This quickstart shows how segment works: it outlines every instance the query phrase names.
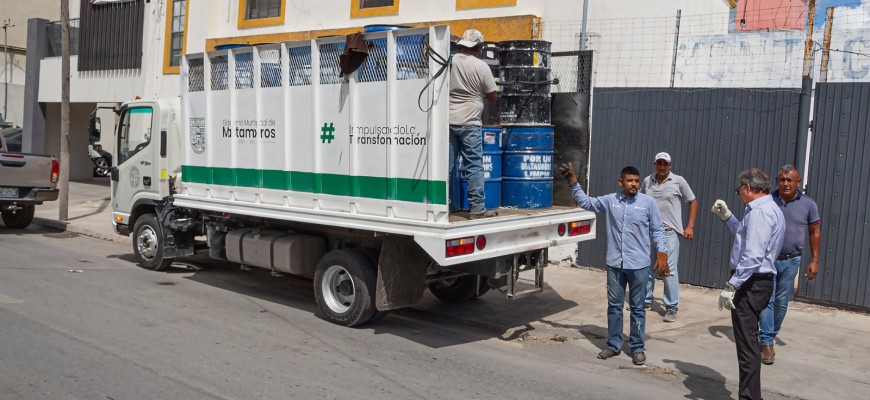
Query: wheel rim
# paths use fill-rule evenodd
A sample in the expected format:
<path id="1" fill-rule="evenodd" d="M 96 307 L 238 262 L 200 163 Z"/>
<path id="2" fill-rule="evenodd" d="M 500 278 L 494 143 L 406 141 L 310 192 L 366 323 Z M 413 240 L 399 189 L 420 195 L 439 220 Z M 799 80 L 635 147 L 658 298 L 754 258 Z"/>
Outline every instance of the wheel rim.
<path id="1" fill-rule="evenodd" d="M 96 160 L 97 169 L 97 173 L 100 175 L 106 175 L 108 172 L 108 164 L 106 160 L 104 159 L 100 159 Z"/>
<path id="2" fill-rule="evenodd" d="M 141 257 L 146 260 L 149 261 L 153 260 L 157 253 L 158 243 L 157 235 L 154 229 L 150 226 L 144 226 L 137 237 L 136 243 L 138 251 Z"/>
<path id="3" fill-rule="evenodd" d="M 328 308 L 334 312 L 339 314 L 347 312 L 350 308 L 354 301 L 355 295 L 355 289 L 353 279 L 346 269 L 338 265 L 332 265 L 324 273 L 321 285 L 321 290 L 325 302 Z"/>

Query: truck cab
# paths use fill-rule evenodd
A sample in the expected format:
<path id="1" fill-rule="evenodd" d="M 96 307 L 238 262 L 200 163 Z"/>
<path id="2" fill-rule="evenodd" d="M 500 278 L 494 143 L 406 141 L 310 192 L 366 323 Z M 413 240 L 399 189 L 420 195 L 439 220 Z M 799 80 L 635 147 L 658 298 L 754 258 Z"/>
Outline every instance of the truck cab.
<path id="1" fill-rule="evenodd" d="M 177 138 L 176 128 L 179 111 L 178 101 L 163 99 L 139 100 L 126 103 L 118 110 L 119 117 L 115 132 L 116 138 L 115 159 L 111 174 L 111 199 L 113 210 L 113 225 L 116 232 L 127 237 L 138 216 L 154 212 L 155 206 L 170 195 L 170 186 L 168 181 L 178 168 L 180 143 L 167 143 L 173 138 Z"/>

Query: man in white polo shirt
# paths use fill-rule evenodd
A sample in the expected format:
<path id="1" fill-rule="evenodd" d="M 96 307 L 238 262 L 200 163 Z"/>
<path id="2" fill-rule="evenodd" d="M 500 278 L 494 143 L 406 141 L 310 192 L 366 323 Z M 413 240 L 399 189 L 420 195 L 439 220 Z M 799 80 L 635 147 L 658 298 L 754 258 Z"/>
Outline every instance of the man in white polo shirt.
<path id="1" fill-rule="evenodd" d="M 655 199 L 664 225 L 665 237 L 668 248 L 668 264 L 671 274 L 662 278 L 664 282 L 663 299 L 666 310 L 663 321 L 668 322 L 674 322 L 677 316 L 679 293 L 679 280 L 677 267 L 679 255 L 679 234 L 689 240 L 693 240 L 694 234 L 693 230 L 698 207 L 694 193 L 684 178 L 671 172 L 672 164 L 671 156 L 665 152 L 660 152 L 655 157 L 654 161 L 655 173 L 646 177 L 641 186 L 641 191 Z M 650 274 L 645 301 L 645 308 L 650 309 L 652 305 L 656 278 L 655 274 Z M 682 202 L 689 202 L 689 219 L 684 229 L 682 222 Z"/>

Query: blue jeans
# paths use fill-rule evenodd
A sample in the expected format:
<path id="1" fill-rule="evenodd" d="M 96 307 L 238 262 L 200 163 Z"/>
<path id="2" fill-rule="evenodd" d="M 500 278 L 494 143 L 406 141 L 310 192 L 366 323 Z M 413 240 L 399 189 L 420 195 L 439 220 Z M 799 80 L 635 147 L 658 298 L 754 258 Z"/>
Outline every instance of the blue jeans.
<path id="1" fill-rule="evenodd" d="M 623 329 L 623 305 L 625 301 L 625 292 L 627 284 L 629 292 L 630 318 L 630 349 L 632 353 L 644 351 L 645 327 L 645 311 L 643 305 L 646 290 L 646 284 L 649 279 L 649 267 L 633 270 L 629 270 L 618 267 L 607 266 L 608 322 L 608 335 L 607 346 L 615 352 L 621 350 L 624 344 Z"/>
<path id="2" fill-rule="evenodd" d="M 449 171 L 451 200 L 459 198 L 455 193 L 459 191 L 458 182 L 458 172 L 456 167 L 460 156 L 462 157 L 462 172 L 468 183 L 468 194 L 471 213 L 481 213 L 485 211 L 484 174 L 482 163 L 482 126 L 466 125 L 451 125 L 449 127 L 450 132 L 449 139 Z M 458 211 L 461 202 L 451 201 L 449 207 L 451 212 Z"/>
<path id="3" fill-rule="evenodd" d="M 679 289 L 678 265 L 679 255 L 679 235 L 674 231 L 665 231 L 665 237 L 668 250 L 668 264 L 671 276 L 662 278 L 664 283 L 663 296 L 663 300 L 666 310 L 678 311 Z M 645 303 L 650 306 L 653 302 L 653 294 L 657 273 L 650 267 L 650 273 L 649 280 L 646 286 L 647 290 L 646 294 Z"/>
<path id="4" fill-rule="evenodd" d="M 801 256 L 783 260 L 776 260 L 774 264 L 777 271 L 774 281 L 774 287 L 772 296 L 767 306 L 761 313 L 759 319 L 760 330 L 759 331 L 759 342 L 763 345 L 772 345 L 775 338 L 780 330 L 788 308 L 788 303 L 792 296 L 795 279 L 800 269 L 801 261 Z"/>

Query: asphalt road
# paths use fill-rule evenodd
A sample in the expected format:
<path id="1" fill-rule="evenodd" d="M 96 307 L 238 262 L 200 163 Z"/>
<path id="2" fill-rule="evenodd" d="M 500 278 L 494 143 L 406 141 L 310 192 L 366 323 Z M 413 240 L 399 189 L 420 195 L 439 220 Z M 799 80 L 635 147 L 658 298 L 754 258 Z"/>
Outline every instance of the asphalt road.
<path id="1" fill-rule="evenodd" d="M 166 272 L 145 271 L 132 263 L 131 249 L 116 243 L 31 226 L 29 230 L 10 230 L 0 226 L 0 399 L 311 399 L 315 398 L 434 399 L 526 399 L 727 398 L 720 385 L 709 392 L 687 389 L 671 372 L 646 369 L 613 369 L 594 364 L 575 346 L 550 340 L 516 340 L 482 328 L 460 324 L 448 318 L 413 309 L 394 312 L 376 325 L 355 329 L 333 325 L 318 317 L 310 280 L 290 277 L 274 278 L 265 270 L 241 271 L 231 264 L 203 264 L 193 259 L 194 269 L 178 263 Z"/>

